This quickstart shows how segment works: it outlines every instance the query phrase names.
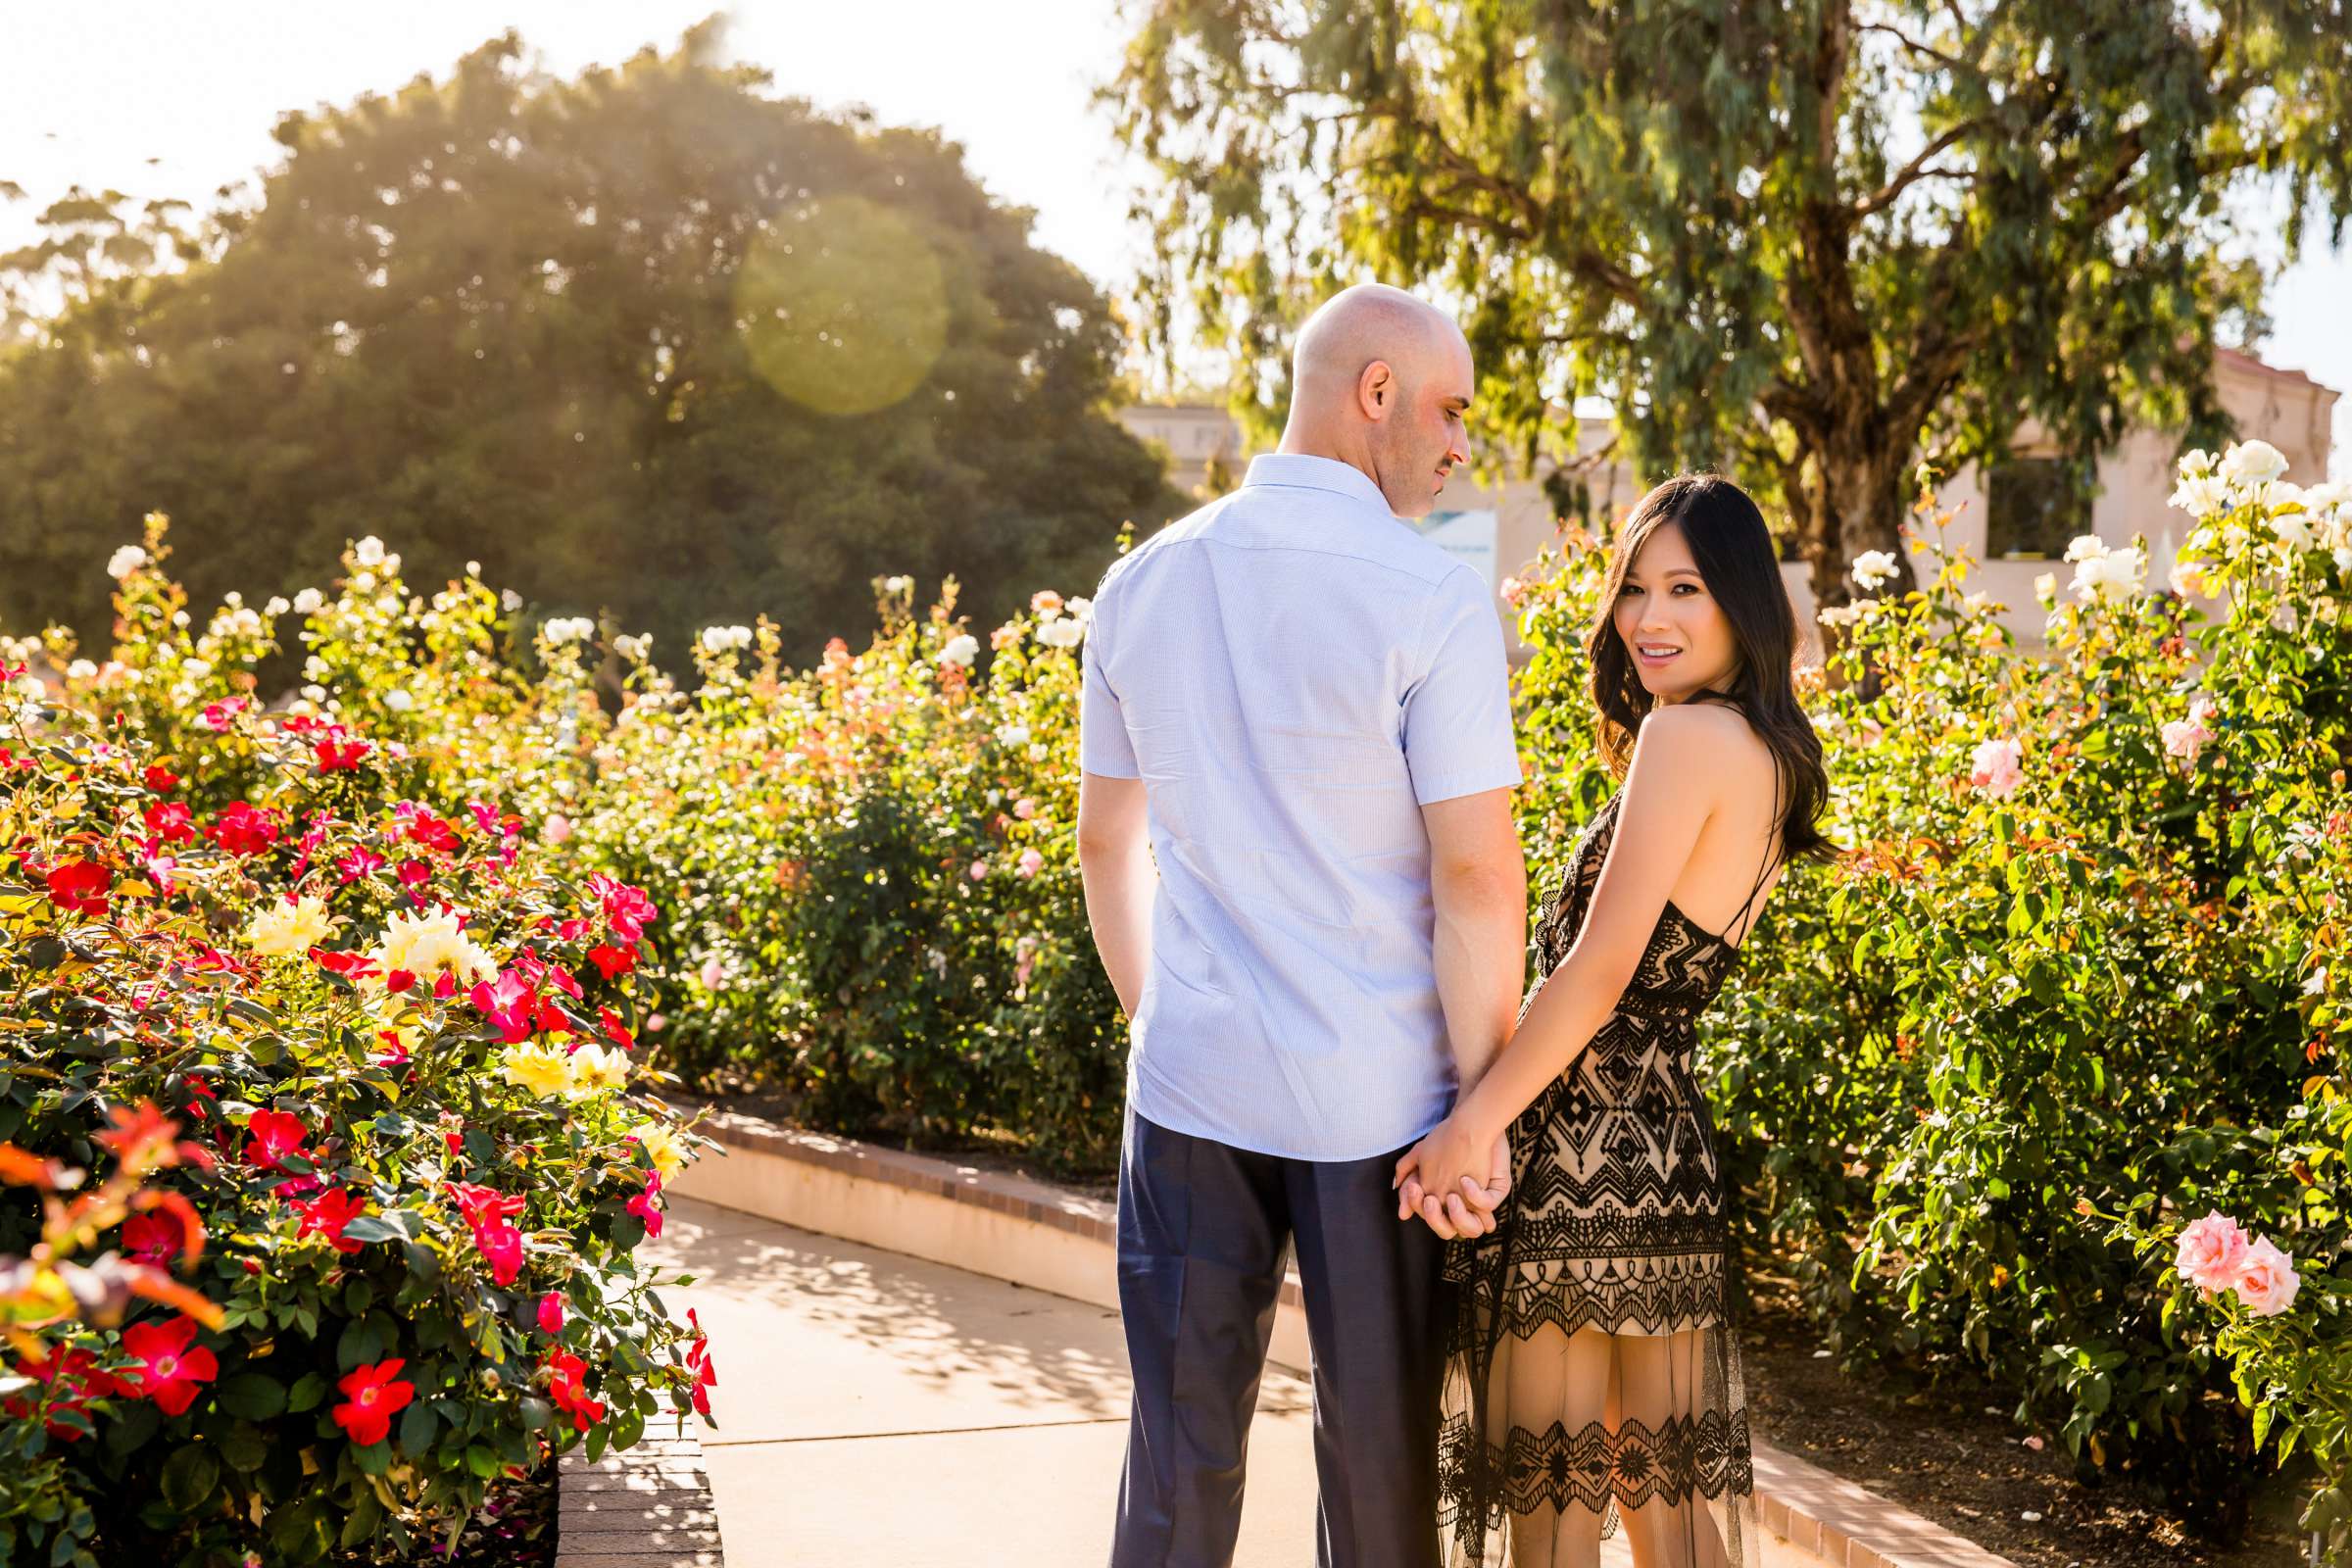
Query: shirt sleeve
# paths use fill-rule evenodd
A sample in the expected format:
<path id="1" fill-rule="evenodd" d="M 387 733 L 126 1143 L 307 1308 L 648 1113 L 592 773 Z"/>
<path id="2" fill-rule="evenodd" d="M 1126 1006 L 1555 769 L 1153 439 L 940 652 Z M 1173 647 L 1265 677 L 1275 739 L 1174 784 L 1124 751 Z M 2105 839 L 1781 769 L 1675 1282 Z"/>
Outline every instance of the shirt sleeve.
<path id="1" fill-rule="evenodd" d="M 1508 684 L 1508 664 L 1499 620 L 1482 577 L 1466 564 L 1449 573 L 1437 587 L 1424 637 L 1428 656 L 1423 674 L 1403 698 L 1403 746 L 1417 803 L 1422 805 L 1497 788 L 1515 787 L 1523 781 L 1513 730 Z"/>
<path id="2" fill-rule="evenodd" d="M 1141 773 L 1125 724 L 1120 702 L 1104 672 L 1106 616 L 1104 604 L 1099 589 L 1092 619 L 1081 647 L 1082 671 L 1080 751 L 1082 770 L 1104 777 L 1139 778 Z"/>

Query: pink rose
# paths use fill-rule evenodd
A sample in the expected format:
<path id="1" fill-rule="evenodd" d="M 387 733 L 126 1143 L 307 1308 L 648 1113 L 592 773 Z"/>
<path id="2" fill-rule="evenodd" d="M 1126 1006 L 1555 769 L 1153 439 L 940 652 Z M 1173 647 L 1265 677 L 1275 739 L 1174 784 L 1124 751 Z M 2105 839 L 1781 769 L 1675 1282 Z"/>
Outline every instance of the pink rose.
<path id="1" fill-rule="evenodd" d="M 572 836 L 572 825 L 565 815 L 558 813 L 548 817 L 543 825 L 543 835 L 545 842 L 552 846 L 560 846 L 567 842 Z"/>
<path id="2" fill-rule="evenodd" d="M 1033 818 L 1037 809 L 1034 800 L 1024 797 L 1015 802 L 1012 808 L 1012 814 L 1017 818 L 1025 820 Z"/>
<path id="3" fill-rule="evenodd" d="M 2170 720 L 2161 726 L 2161 734 L 2164 747 L 2169 756 L 2182 760 L 2193 767 L 2202 746 L 2212 738 L 2210 732 L 2192 719 Z"/>
<path id="4" fill-rule="evenodd" d="M 559 1292 L 552 1291 L 543 1296 L 538 1308 L 538 1322 L 542 1331 L 551 1335 L 561 1334 L 565 1319 L 564 1296 Z"/>
<path id="5" fill-rule="evenodd" d="M 2288 1310 L 2299 1290 L 2300 1281 L 2290 1257 L 2264 1237 L 2248 1246 L 2232 1284 L 2242 1303 L 2257 1316 L 2275 1316 Z"/>
<path id="6" fill-rule="evenodd" d="M 976 859 L 971 864 L 969 871 L 970 880 L 977 881 L 984 880 L 988 873 L 987 862 L 983 859 Z"/>
<path id="7" fill-rule="evenodd" d="M 1018 874 L 1025 878 L 1034 877 L 1043 867 L 1045 862 L 1041 853 L 1033 847 L 1023 852 L 1017 864 Z"/>
<path id="8" fill-rule="evenodd" d="M 2180 1239 L 2176 1266 L 2184 1282 L 2209 1293 L 2230 1288 L 2237 1280 L 2248 1251 L 2248 1239 L 2237 1222 L 2216 1211 L 2186 1226 Z"/>
<path id="9" fill-rule="evenodd" d="M 1989 739 L 1978 744 L 1972 760 L 1971 784 L 1995 799 L 2006 798 L 2023 783 L 2022 745 L 2014 739 Z"/>
<path id="10" fill-rule="evenodd" d="M 724 970 L 718 958 L 714 956 L 706 959 L 700 970 L 699 978 L 704 989 L 714 993 L 720 990 L 724 981 Z"/>

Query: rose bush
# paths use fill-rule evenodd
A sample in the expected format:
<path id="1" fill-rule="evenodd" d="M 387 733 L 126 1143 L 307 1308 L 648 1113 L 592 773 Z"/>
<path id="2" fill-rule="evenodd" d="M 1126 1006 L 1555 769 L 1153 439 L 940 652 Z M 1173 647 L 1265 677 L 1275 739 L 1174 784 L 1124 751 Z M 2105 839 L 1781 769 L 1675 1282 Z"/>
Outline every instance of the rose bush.
<path id="1" fill-rule="evenodd" d="M 648 1091 L 662 1078 L 634 1059 L 635 985 L 598 953 L 636 954 L 658 912 L 642 890 L 558 856 L 487 788 L 464 782 L 479 723 L 528 724 L 542 703 L 485 655 L 498 605 L 475 585 L 452 587 L 453 625 L 429 626 L 360 560 L 337 600 L 304 607 L 315 689 L 276 712 L 254 703 L 249 670 L 290 606 L 225 611 L 193 636 L 178 592 L 161 575 L 161 529 L 119 559 L 118 642 L 106 663 L 78 661 L 61 638 L 0 654 L 0 1135 L 34 1158 L 117 1176 L 124 1107 L 147 1105 L 200 1153 L 151 1177 L 173 1200 L 79 1233 L 103 1269 L 185 1259 L 177 1284 L 211 1308 L 117 1301 L 87 1322 L 49 1321 L 11 1346 L 7 1450 L 59 1478 L 46 1497 L 0 1490 L 0 1556 L 36 1544 L 59 1562 L 158 1552 L 184 1563 L 410 1556 L 460 1538 L 494 1481 L 572 1445 L 631 1444 L 656 1413 L 708 1410 L 709 1353 L 693 1325 L 671 1322 L 633 1249 L 661 1224 L 661 1187 L 699 1143 Z M 0 1254 L 42 1268 L 43 1214 L 0 1200 Z M 33 686 L 24 665 L 34 653 L 69 672 L 62 702 Z M 457 734 L 425 745 L 420 709 Z"/>
<path id="2" fill-rule="evenodd" d="M 813 1122 L 840 1130 L 935 1137 L 1004 1133 L 1052 1166 L 1100 1167 L 1116 1146 L 1124 1072 L 1123 1025 L 1088 935 L 1074 850 L 1078 653 L 1089 604 L 1040 592 L 1030 612 L 994 631 L 989 675 L 978 675 L 979 641 L 954 617 L 955 584 L 919 614 L 906 578 L 878 582 L 881 629 L 862 653 L 837 640 L 810 671 L 782 670 L 770 628 L 710 628 L 694 651 L 697 685 L 683 694 L 650 666 L 633 673 L 631 698 L 594 747 L 595 777 L 568 826 L 586 855 L 658 892 L 668 917 L 659 940 L 662 1049 L 680 1070 L 708 1083 L 760 1083 L 793 1096 Z"/>

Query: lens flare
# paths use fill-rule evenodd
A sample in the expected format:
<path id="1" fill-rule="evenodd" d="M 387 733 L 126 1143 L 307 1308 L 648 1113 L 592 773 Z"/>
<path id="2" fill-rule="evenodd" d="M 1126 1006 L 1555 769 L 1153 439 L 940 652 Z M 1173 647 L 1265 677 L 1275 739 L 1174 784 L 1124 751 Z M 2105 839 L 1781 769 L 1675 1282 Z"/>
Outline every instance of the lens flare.
<path id="1" fill-rule="evenodd" d="M 858 197 L 813 200 L 778 215 L 759 236 L 739 267 L 734 287 L 735 316 L 755 370 L 781 395 L 816 413 L 847 416 L 875 412 L 901 402 L 920 386 L 945 348 L 949 316 L 944 273 L 933 248 L 915 222 L 896 211 Z"/>

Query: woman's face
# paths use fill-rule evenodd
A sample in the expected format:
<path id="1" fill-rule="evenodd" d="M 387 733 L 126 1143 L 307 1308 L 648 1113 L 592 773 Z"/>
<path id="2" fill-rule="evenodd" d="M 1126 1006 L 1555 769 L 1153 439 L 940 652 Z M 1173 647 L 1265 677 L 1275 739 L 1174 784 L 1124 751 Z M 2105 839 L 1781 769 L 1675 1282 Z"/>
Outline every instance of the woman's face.
<path id="1" fill-rule="evenodd" d="M 1661 705 L 1684 701 L 1703 688 L 1727 689 L 1738 668 L 1737 645 L 1730 620 L 1704 584 L 1679 523 L 1669 522 L 1651 532 L 1629 566 L 1613 613 L 1614 627 L 1645 688 Z"/>

